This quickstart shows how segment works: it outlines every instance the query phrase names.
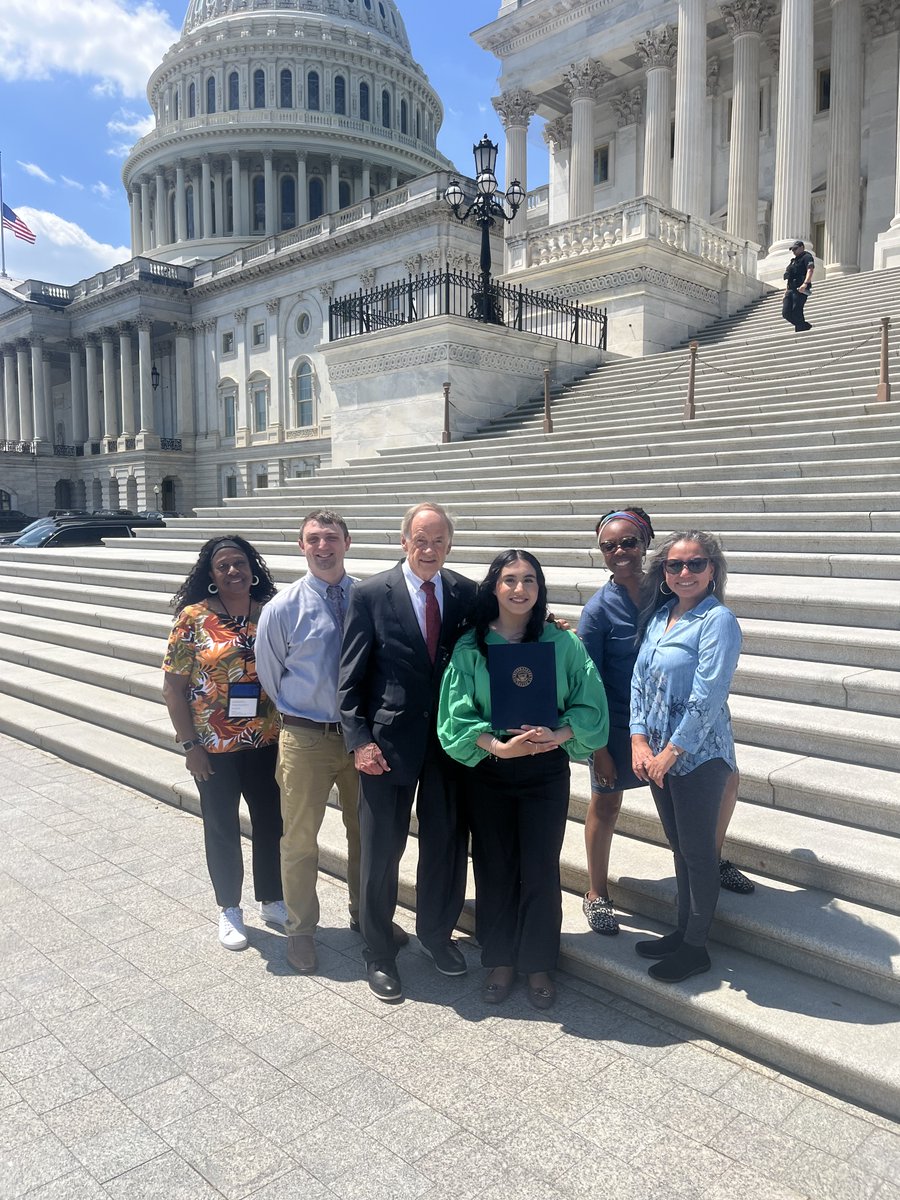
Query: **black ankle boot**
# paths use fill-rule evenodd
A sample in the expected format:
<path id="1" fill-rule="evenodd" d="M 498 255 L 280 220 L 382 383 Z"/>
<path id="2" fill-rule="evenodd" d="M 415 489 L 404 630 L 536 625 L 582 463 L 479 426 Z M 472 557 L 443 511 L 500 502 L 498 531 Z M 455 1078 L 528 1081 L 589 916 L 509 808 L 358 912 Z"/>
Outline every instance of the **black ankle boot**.
<path id="1" fill-rule="evenodd" d="M 657 981 L 672 983 L 683 981 L 689 977 L 709 970 L 711 963 L 705 947 L 698 947 L 683 943 L 679 948 L 649 968 L 648 974 Z"/>
<path id="2" fill-rule="evenodd" d="M 635 947 L 636 953 L 647 958 L 662 958 L 676 951 L 682 945 L 683 934 L 677 930 L 662 937 L 636 942 Z"/>

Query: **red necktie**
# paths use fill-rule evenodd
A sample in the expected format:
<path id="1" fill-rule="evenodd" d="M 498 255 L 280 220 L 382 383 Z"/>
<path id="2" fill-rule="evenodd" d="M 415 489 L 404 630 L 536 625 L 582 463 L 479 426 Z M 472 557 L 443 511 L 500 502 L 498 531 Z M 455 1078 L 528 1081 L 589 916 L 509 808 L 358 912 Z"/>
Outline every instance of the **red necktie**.
<path id="1" fill-rule="evenodd" d="M 440 638 L 441 626 L 441 614 L 435 591 L 435 585 L 433 581 L 422 582 L 421 589 L 425 594 L 425 609 L 426 645 L 431 661 L 435 662 Z"/>

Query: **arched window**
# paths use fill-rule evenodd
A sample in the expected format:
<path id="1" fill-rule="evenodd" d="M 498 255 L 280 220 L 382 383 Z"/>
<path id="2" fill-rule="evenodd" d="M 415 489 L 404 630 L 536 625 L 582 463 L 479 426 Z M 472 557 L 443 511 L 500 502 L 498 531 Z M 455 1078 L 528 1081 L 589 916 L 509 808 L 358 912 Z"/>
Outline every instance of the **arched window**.
<path id="1" fill-rule="evenodd" d="M 310 71 L 307 78 L 307 109 L 311 111 L 320 111 L 320 83 L 318 71 Z"/>
<path id="2" fill-rule="evenodd" d="M 257 375 L 250 380 L 252 427 L 253 433 L 262 433 L 266 431 L 268 424 L 269 380 L 263 375 Z"/>
<path id="3" fill-rule="evenodd" d="M 293 228 L 297 224 L 296 207 L 296 186 L 294 178 L 288 174 L 281 178 L 280 190 L 281 212 L 280 226 L 283 231 Z"/>
<path id="4" fill-rule="evenodd" d="M 349 207 L 352 203 L 350 183 L 341 179 L 339 182 L 339 208 L 342 209 Z"/>
<path id="5" fill-rule="evenodd" d="M 196 88 L 195 83 L 191 82 L 188 89 L 188 117 L 191 118 L 196 116 Z"/>
<path id="6" fill-rule="evenodd" d="M 293 93 L 293 75 L 291 69 L 283 69 L 280 74 L 280 107 L 285 108 L 291 108 L 294 106 Z"/>
<path id="7" fill-rule="evenodd" d="M 314 423 L 314 408 L 313 375 L 311 364 L 302 361 L 298 368 L 296 378 L 296 428 L 311 427 Z"/>
<path id="8" fill-rule="evenodd" d="M 346 115 L 346 82 L 343 76 L 339 75 L 334 78 L 334 110 L 337 115 Z"/>
<path id="9" fill-rule="evenodd" d="M 387 90 L 382 91 L 381 106 L 382 124 L 384 128 L 391 129 L 391 97 Z"/>
<path id="10" fill-rule="evenodd" d="M 174 118 L 177 122 L 180 118 L 180 97 L 177 90 L 174 95 Z"/>
<path id="11" fill-rule="evenodd" d="M 186 223 L 186 238 L 192 241 L 195 237 L 195 219 L 194 196 L 194 189 L 192 185 L 188 185 L 185 191 Z"/>
<path id="12" fill-rule="evenodd" d="M 309 197 L 309 219 L 314 220 L 321 216 L 324 211 L 324 190 L 323 181 L 317 177 L 309 179 L 308 189 Z"/>
<path id="13" fill-rule="evenodd" d="M 252 178 L 252 210 L 253 216 L 252 233 L 259 233 L 265 231 L 265 181 L 263 176 L 257 175 Z"/>
<path id="14" fill-rule="evenodd" d="M 364 121 L 370 121 L 370 92 L 369 85 L 364 82 L 359 85 L 359 101 L 360 119 Z"/>
<path id="15" fill-rule="evenodd" d="M 237 71 L 232 71 L 228 77 L 228 110 L 236 110 L 239 108 L 239 76 Z"/>
<path id="16" fill-rule="evenodd" d="M 408 133 L 408 107 L 406 99 L 402 99 L 400 106 L 400 131 L 403 135 Z"/>
<path id="17" fill-rule="evenodd" d="M 253 108 L 262 108 L 266 107 L 266 87 L 265 72 L 261 69 L 256 69 L 253 75 Z"/>
<path id="18" fill-rule="evenodd" d="M 208 114 L 214 114 L 216 111 L 216 88 L 214 76 L 210 75 L 207 79 L 206 84 L 206 110 Z"/>

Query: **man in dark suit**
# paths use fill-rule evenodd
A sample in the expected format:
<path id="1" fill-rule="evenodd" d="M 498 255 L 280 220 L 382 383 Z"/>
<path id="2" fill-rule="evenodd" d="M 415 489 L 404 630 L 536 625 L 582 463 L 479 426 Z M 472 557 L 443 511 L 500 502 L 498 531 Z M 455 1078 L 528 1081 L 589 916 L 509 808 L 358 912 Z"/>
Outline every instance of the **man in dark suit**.
<path id="1" fill-rule="evenodd" d="M 339 705 L 346 746 L 353 752 L 360 779 L 361 898 L 360 917 L 369 986 L 377 997 L 390 1003 L 403 1000 L 391 924 L 397 900 L 399 865 L 407 840 L 411 810 L 416 793 L 418 827 L 417 936 L 439 971 L 450 976 L 466 973 L 465 958 L 450 938 L 465 898 L 467 832 L 456 802 L 456 768 L 439 745 L 435 729 L 440 680 L 456 641 L 471 619 L 476 587 L 469 579 L 442 568 L 452 544 L 453 526 L 448 514 L 437 504 L 423 503 L 409 510 L 402 521 L 401 538 L 405 561 L 353 587 L 345 624 L 339 688 Z"/>

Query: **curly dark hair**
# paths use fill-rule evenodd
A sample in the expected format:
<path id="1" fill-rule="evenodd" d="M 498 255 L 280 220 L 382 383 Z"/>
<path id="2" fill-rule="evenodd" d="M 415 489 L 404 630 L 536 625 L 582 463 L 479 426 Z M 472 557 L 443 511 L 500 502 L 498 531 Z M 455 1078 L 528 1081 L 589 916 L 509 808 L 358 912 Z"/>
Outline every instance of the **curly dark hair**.
<path id="1" fill-rule="evenodd" d="M 525 561 L 534 568 L 538 584 L 538 594 L 536 602 L 530 613 L 522 641 L 526 642 L 539 640 L 545 624 L 549 617 L 547 602 L 547 588 L 544 574 L 538 559 L 527 550 L 511 549 L 497 555 L 491 563 L 485 578 L 478 586 L 475 604 L 474 625 L 477 645 L 483 656 L 487 657 L 486 637 L 490 624 L 499 616 L 499 607 L 495 591 L 504 568 L 517 561 Z"/>
<path id="2" fill-rule="evenodd" d="M 273 578 L 264 560 L 256 549 L 240 535 L 230 534 L 211 538 L 201 548 L 197 561 L 182 585 L 173 597 L 171 603 L 177 615 L 187 606 L 209 598 L 208 586 L 210 582 L 211 563 L 214 555 L 223 545 L 234 544 L 244 553 L 258 582 L 251 586 L 250 594 L 252 599 L 262 604 L 275 594 L 276 588 Z"/>
<path id="3" fill-rule="evenodd" d="M 728 572 L 727 565 L 720 542 L 713 533 L 697 530 L 690 530 L 670 533 L 655 552 L 648 566 L 641 584 L 638 629 L 638 638 L 642 637 L 648 623 L 654 612 L 671 599 L 671 594 L 661 590 L 665 575 L 664 565 L 674 545 L 683 541 L 691 541 L 700 545 L 713 567 L 713 593 L 719 601 L 724 603 Z"/>

